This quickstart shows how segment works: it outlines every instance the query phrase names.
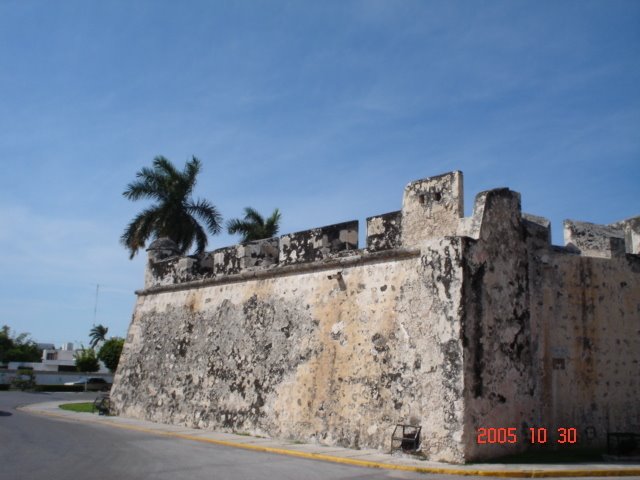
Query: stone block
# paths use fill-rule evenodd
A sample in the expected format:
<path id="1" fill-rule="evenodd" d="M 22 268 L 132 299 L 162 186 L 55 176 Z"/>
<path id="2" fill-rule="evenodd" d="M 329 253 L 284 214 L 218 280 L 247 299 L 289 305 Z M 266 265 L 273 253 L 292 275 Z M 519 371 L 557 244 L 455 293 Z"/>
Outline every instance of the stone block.
<path id="1" fill-rule="evenodd" d="M 367 218 L 367 249 L 374 251 L 386 250 L 401 247 L 401 241 L 402 211 L 397 211 Z"/>
<path id="2" fill-rule="evenodd" d="M 404 190 L 402 213 L 402 243 L 404 247 L 420 246 L 427 238 L 456 235 L 459 221 L 464 214 L 463 195 L 463 177 L 462 172 L 457 171 L 423 179 L 410 183 Z"/>
<path id="3" fill-rule="evenodd" d="M 356 250 L 358 246 L 358 221 L 351 221 L 294 233 L 280 237 L 279 254 L 279 263 L 284 265 L 288 264 L 318 261 L 332 254 L 348 250 Z"/>
<path id="4" fill-rule="evenodd" d="M 620 256 L 625 254 L 625 243 L 623 231 L 609 226 L 601 225 L 585 222 L 579 222 L 571 220 L 564 220 L 564 237 L 565 245 L 568 250 L 586 256 L 593 257 L 610 258 Z"/>
<path id="5" fill-rule="evenodd" d="M 238 250 L 241 259 L 240 264 L 241 269 L 247 269 L 255 267 L 265 267 L 277 264 L 279 255 L 279 237 L 268 238 L 241 244 Z"/>
<path id="6" fill-rule="evenodd" d="M 640 255 L 640 216 L 636 216 L 625 220 L 620 221 L 610 225 L 609 226 L 617 230 L 620 230 L 624 232 L 625 246 L 626 253 Z"/>
<path id="7" fill-rule="evenodd" d="M 236 274 L 240 272 L 242 268 L 241 261 L 241 245 L 235 245 L 218 249 L 213 251 L 213 271 L 216 276 L 223 275 Z"/>
<path id="8" fill-rule="evenodd" d="M 524 213 L 522 214 L 523 220 L 523 224 L 529 243 L 534 249 L 549 248 L 551 244 L 551 234 L 550 221 L 546 218 Z"/>
<path id="9" fill-rule="evenodd" d="M 457 235 L 471 238 L 477 240 L 483 237 L 487 237 L 494 232 L 499 231 L 502 223 L 508 222 L 519 226 L 522 218 L 521 207 L 520 194 L 505 188 L 499 188 L 478 193 L 475 199 L 473 212 L 472 216 L 461 219 L 457 228 Z"/>

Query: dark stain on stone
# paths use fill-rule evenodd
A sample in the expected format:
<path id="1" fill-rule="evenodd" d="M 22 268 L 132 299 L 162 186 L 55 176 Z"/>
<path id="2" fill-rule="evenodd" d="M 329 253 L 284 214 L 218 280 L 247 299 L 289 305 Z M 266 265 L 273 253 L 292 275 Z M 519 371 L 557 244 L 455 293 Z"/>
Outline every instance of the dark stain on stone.
<path id="1" fill-rule="evenodd" d="M 506 403 L 506 399 L 503 395 L 499 394 L 494 393 L 496 392 L 491 392 L 488 396 L 489 400 L 499 403 Z"/>
<path id="2" fill-rule="evenodd" d="M 473 315 L 473 325 L 472 338 L 468 340 L 473 353 L 472 361 L 473 379 L 473 385 L 472 389 L 474 397 L 479 399 L 483 394 L 483 374 L 485 366 L 483 340 L 483 323 L 482 319 L 483 313 L 483 307 L 482 303 L 484 286 L 485 265 L 483 263 L 471 276 L 471 298 L 469 299 L 474 310 Z"/>
<path id="3" fill-rule="evenodd" d="M 462 368 L 461 355 L 459 344 L 456 340 L 450 340 L 445 343 L 441 344 L 440 348 L 443 355 L 443 362 L 442 367 L 444 379 L 444 382 L 448 388 L 456 388 L 455 383 L 459 377 Z"/>
<path id="4" fill-rule="evenodd" d="M 189 347 L 189 342 L 188 338 L 183 338 L 178 341 L 177 348 L 177 352 L 179 356 L 184 358 L 186 356 L 188 345 Z"/>
<path id="5" fill-rule="evenodd" d="M 389 347 L 388 348 L 387 342 L 385 338 L 382 334 L 378 333 L 377 333 L 373 335 L 371 339 L 374 345 L 374 349 L 378 352 L 381 353 L 387 351 Z"/>
<path id="6" fill-rule="evenodd" d="M 391 373 L 385 372 L 380 376 L 381 385 L 385 387 L 386 388 L 390 388 L 392 384 L 396 382 L 402 377 L 401 373 L 395 372 Z"/>
<path id="7" fill-rule="evenodd" d="M 285 338 L 289 338 L 291 334 L 290 333 L 290 327 L 291 326 L 287 325 L 279 329 L 284 334 Z"/>

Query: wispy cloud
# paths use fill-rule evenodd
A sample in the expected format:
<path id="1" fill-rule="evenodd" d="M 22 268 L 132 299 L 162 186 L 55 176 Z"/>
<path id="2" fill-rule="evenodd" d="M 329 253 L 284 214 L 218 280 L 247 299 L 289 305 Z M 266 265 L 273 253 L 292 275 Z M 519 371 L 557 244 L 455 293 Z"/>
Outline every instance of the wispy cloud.
<path id="1" fill-rule="evenodd" d="M 0 270 L 4 271 L 0 284 L 0 323 L 7 323 L 18 329 L 37 332 L 39 340 L 65 341 L 67 327 L 60 328 L 59 323 L 66 316 L 66 323 L 74 318 L 82 324 L 90 324 L 94 317 L 96 283 L 101 285 L 100 318 L 111 326 L 114 333 L 125 334 L 129 318 L 134 290 L 142 285 L 143 258 L 130 263 L 123 248 L 112 242 L 104 242 L 113 234 L 110 230 L 91 220 L 45 216 L 20 205 L 1 205 L 0 210 L 0 250 L 4 252 L 0 259 Z M 123 297 L 112 306 L 104 300 Z"/>

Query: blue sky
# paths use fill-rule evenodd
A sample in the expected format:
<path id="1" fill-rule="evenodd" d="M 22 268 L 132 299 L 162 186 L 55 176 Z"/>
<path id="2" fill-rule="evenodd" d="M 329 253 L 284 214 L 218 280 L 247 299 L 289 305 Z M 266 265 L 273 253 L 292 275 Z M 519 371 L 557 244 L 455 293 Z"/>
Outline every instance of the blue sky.
<path id="1" fill-rule="evenodd" d="M 464 171 L 467 216 L 478 191 L 505 186 L 522 193 L 524 211 L 551 218 L 555 243 L 562 243 L 561 222 L 566 218 L 605 223 L 640 214 L 637 190 L 640 171 L 640 1 L 336 1 L 58 1 L 0 0 L 0 322 L 41 342 L 87 342 L 93 321 L 96 284 L 100 284 L 96 321 L 109 327 L 111 334 L 125 336 L 135 300 L 133 292 L 143 284 L 144 254 L 131 261 L 118 240 L 126 224 L 146 204 L 127 201 L 120 195 L 137 171 L 162 154 L 181 166 L 195 154 L 204 164 L 195 195 L 210 199 L 227 219 L 240 216 L 247 205 L 269 214 L 277 206 L 283 213 L 282 233 L 355 219 L 392 211 L 401 207 L 402 189 L 409 181 L 457 169 Z M 236 243 L 236 238 L 223 235 L 210 239 L 210 249 Z"/>

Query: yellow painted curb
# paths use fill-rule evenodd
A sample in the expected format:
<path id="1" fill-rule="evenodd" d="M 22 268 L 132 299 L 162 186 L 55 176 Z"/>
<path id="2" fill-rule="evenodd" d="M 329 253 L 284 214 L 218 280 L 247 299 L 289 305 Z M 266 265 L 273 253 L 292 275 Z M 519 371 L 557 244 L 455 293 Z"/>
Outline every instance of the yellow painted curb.
<path id="1" fill-rule="evenodd" d="M 29 413 L 85 423 L 90 423 L 164 436 L 249 450 L 291 456 L 296 457 L 364 467 L 432 474 L 445 474 L 467 476 L 490 476 L 506 478 L 598 477 L 619 477 L 640 476 L 640 468 L 630 468 L 602 470 L 480 470 L 399 465 L 314 453 L 228 441 L 205 438 L 197 436 L 130 425 L 106 422 L 99 420 L 87 419 L 83 418 L 79 419 L 72 416 L 28 409 L 23 407 L 17 409 Z"/>

